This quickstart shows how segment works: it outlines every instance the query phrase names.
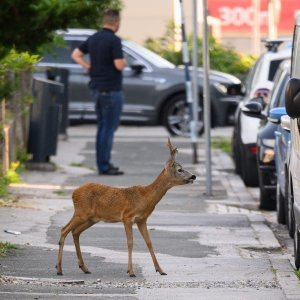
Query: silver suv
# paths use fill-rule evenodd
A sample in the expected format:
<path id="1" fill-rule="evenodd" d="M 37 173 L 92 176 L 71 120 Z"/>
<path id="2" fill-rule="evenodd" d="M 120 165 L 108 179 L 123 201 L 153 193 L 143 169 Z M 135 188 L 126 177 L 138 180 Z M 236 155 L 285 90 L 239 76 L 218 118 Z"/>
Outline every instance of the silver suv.
<path id="1" fill-rule="evenodd" d="M 123 72 L 124 94 L 125 100 L 122 117 L 122 122 L 135 122 L 152 125 L 164 124 L 172 135 L 187 135 L 189 131 L 189 116 L 186 101 L 184 75 L 184 69 L 176 66 L 149 50 L 130 41 L 123 40 L 123 46 L 124 56 L 128 65 Z M 46 71 L 52 68 L 63 68 L 69 70 L 68 90 L 69 100 L 69 117 L 70 121 L 79 120 L 94 120 L 96 117 L 88 88 L 89 76 L 83 68 L 71 60 L 70 52 L 89 36 L 95 32 L 95 30 L 71 29 L 66 32 L 59 32 L 65 41 L 65 46 L 55 48 L 53 53 L 45 55 L 37 67 L 36 76 L 45 76 Z M 221 72 L 211 71 L 210 75 L 212 119 L 213 126 L 223 126 L 231 123 L 236 108 L 239 102 L 242 89 L 241 81 L 235 77 Z M 199 69 L 199 122 L 199 131 L 203 131 L 203 71 Z"/>

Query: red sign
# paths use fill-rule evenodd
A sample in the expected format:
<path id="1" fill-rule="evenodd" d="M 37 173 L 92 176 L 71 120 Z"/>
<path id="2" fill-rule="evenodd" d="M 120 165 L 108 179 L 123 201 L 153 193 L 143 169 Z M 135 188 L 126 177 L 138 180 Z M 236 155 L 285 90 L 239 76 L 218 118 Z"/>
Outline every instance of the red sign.
<path id="1" fill-rule="evenodd" d="M 254 15 L 253 0 L 247 0 L 237 1 L 235 0 L 208 0 L 208 5 L 209 15 L 217 18 L 221 20 L 222 32 L 225 33 L 236 33 L 249 32 L 252 30 Z M 279 34 L 292 34 L 296 13 L 300 11 L 300 0 L 281 0 L 281 7 L 278 28 Z M 267 10 L 268 4 L 268 0 L 261 0 L 260 11 L 259 15 L 261 32 L 266 33 L 268 30 L 268 14 Z"/>

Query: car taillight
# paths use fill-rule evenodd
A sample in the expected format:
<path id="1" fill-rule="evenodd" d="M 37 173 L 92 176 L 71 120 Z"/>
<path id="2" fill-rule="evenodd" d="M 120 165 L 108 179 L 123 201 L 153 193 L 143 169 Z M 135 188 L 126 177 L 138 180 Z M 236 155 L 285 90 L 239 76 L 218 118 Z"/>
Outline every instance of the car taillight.
<path id="1" fill-rule="evenodd" d="M 256 146 L 251 146 L 249 150 L 250 150 L 250 153 L 255 154 L 257 153 L 257 146 L 255 145 Z"/>
<path id="2" fill-rule="evenodd" d="M 269 102 L 270 90 L 266 88 L 261 88 L 256 91 L 255 90 L 254 97 L 254 98 L 258 97 L 262 97 L 265 104 L 267 104 Z"/>

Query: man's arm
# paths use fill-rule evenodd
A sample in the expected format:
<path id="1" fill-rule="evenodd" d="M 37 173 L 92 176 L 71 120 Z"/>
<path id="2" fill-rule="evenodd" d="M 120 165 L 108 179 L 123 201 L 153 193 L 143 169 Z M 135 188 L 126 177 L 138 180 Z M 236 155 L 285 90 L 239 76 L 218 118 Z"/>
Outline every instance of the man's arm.
<path id="1" fill-rule="evenodd" d="M 71 57 L 75 62 L 79 64 L 88 71 L 89 71 L 91 66 L 90 67 L 90 63 L 85 60 L 84 57 L 84 53 L 79 50 L 79 48 L 75 48 L 72 53 L 71 56 Z"/>
<path id="2" fill-rule="evenodd" d="M 114 61 L 114 65 L 117 70 L 121 71 L 125 68 L 126 64 L 125 59 L 123 58 L 119 59 L 115 59 Z"/>

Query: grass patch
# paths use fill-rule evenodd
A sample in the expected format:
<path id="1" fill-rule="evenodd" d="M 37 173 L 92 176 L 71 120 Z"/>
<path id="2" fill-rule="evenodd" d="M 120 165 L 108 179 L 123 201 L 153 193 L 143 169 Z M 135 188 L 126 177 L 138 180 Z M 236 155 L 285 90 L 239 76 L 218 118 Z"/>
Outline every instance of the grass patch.
<path id="1" fill-rule="evenodd" d="M 71 163 L 70 166 L 75 167 L 84 167 L 83 163 Z"/>
<path id="2" fill-rule="evenodd" d="M 300 280 L 300 269 L 298 270 L 296 270 L 295 273 L 299 280 Z"/>
<path id="3" fill-rule="evenodd" d="M 223 138 L 219 137 L 221 138 L 214 138 L 211 140 L 211 144 L 212 148 L 219 149 L 231 156 L 232 154 L 232 146 L 231 139 L 229 138 Z"/>
<path id="4" fill-rule="evenodd" d="M 62 190 L 57 190 L 53 192 L 55 194 L 59 196 L 66 196 L 67 195 L 66 191 Z"/>
<path id="5" fill-rule="evenodd" d="M 15 245 L 7 242 L 0 242 L 0 257 L 1 257 L 5 256 L 8 250 L 14 249 L 18 249 L 19 248 Z"/>

